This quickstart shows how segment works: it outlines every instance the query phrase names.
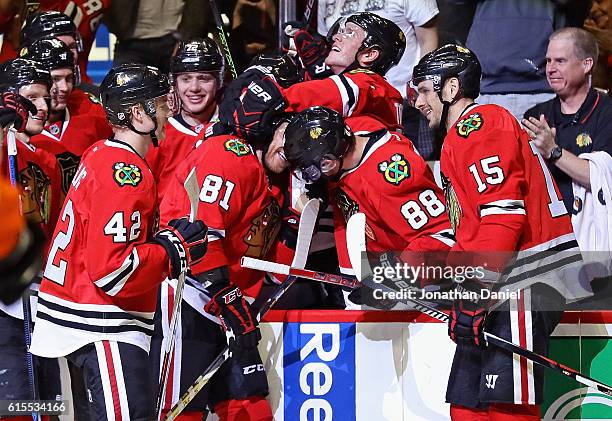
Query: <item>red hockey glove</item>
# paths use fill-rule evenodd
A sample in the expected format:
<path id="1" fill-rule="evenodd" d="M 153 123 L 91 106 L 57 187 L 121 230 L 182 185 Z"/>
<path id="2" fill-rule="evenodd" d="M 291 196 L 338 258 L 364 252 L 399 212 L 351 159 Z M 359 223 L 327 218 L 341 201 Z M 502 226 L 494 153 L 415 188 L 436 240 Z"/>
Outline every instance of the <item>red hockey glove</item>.
<path id="1" fill-rule="evenodd" d="M 479 347 L 486 347 L 486 342 L 484 336 L 484 331 L 487 313 L 486 308 L 481 304 L 477 302 L 464 299 L 457 299 L 453 304 L 451 309 L 448 330 L 451 340 L 458 344 L 470 344 Z"/>
<path id="2" fill-rule="evenodd" d="M 234 357 L 240 359 L 241 356 L 245 355 L 256 348 L 261 336 L 256 319 L 249 304 L 244 298 L 240 290 L 237 286 L 228 285 L 217 292 L 212 298 L 210 302 L 206 304 L 205 309 L 208 313 L 218 316 L 228 337 L 228 344 Z"/>
<path id="3" fill-rule="evenodd" d="M 281 89 L 267 69 L 257 66 L 249 69 L 229 84 L 225 91 L 224 96 L 219 108 L 219 118 L 222 123 L 234 128 L 235 133 L 250 142 L 270 141 L 274 132 L 274 119 L 284 111 L 286 102 Z"/>
<path id="4" fill-rule="evenodd" d="M 180 273 L 187 270 L 187 268 L 201 260 L 204 256 L 207 250 L 207 227 L 202 221 L 198 220 L 191 222 L 185 217 L 184 218 L 171 220 L 168 228 L 158 231 L 154 237 L 155 241 L 162 245 L 165 249 L 170 259 L 171 275 L 176 280 Z"/>
<path id="5" fill-rule="evenodd" d="M 33 103 L 21 95 L 8 91 L 0 94 L 0 127 L 4 128 L 8 126 L 9 124 L 14 123 L 14 128 L 19 132 L 24 132 L 27 123 L 29 112 L 33 115 L 37 114 L 37 108 Z"/>

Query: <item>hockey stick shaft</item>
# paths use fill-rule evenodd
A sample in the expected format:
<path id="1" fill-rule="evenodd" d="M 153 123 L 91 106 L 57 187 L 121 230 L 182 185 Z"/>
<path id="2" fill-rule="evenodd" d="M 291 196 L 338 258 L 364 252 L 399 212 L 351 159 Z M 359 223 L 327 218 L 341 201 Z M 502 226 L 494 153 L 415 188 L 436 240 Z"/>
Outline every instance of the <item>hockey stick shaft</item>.
<path id="1" fill-rule="evenodd" d="M 179 276 L 174 295 L 174 300 L 170 322 L 169 334 L 164 351 L 160 373 L 160 379 L 156 407 L 157 420 L 161 419 L 161 414 L 163 407 L 163 402 L 167 386 L 174 347 L 176 340 L 176 331 L 180 314 L 180 310 L 185 282 L 186 272 L 182 271 Z M 199 189 L 195 166 L 188 175 L 184 183 L 184 187 L 187 193 L 190 204 L 190 208 L 189 221 L 194 223 L 197 211 L 199 197 Z"/>
<path id="2" fill-rule="evenodd" d="M 596 389 L 601 392 L 612 396 L 612 387 L 598 381 L 551 359 L 517 345 L 512 342 L 487 332 L 483 332 L 487 342 L 499 348 L 519 355 L 541 366 L 548 368 L 573 379 L 582 384 Z M 372 281 L 372 271 L 366 260 L 361 257 L 366 252 L 365 239 L 365 215 L 356 213 L 348 222 L 346 232 L 349 258 L 354 270 L 359 273 L 364 285 L 374 289 L 383 289 L 397 294 L 397 288 L 393 288 L 383 283 L 376 283 Z M 445 313 L 418 300 L 405 297 L 401 300 L 410 304 L 417 310 L 431 317 L 447 323 L 450 317 Z"/>
<path id="3" fill-rule="evenodd" d="M 361 283 L 355 279 L 338 275 L 331 274 L 323 272 L 297 268 L 288 265 L 247 257 L 243 257 L 241 261 L 241 266 L 244 267 L 271 273 L 289 275 L 336 285 L 344 286 L 350 288 L 357 288 Z"/>
<path id="4" fill-rule="evenodd" d="M 210 5 L 213 16 L 217 30 L 218 37 L 225 54 L 224 54 L 231 73 L 233 79 L 237 79 L 237 73 L 232 57 L 224 27 L 222 18 L 216 0 L 209 0 Z"/>
<path id="5" fill-rule="evenodd" d="M 305 266 L 316 221 L 320 202 L 315 199 L 311 199 L 305 206 L 302 212 L 299 224 L 295 255 L 292 263 L 295 265 Z M 170 421 L 175 419 L 195 397 L 200 391 L 210 380 L 224 363 L 230 358 L 231 354 L 228 345 L 224 349 L 195 381 L 181 397 L 177 403 L 171 408 L 164 421 Z M 264 304 L 257 314 L 257 319 L 259 322 L 275 303 L 276 303 L 295 281 L 295 277 L 289 276 L 287 280 L 280 285 L 275 292 Z"/>
<path id="6" fill-rule="evenodd" d="M 26 348 L 26 366 L 28 374 L 28 381 L 32 395 L 32 399 L 38 399 L 38 394 L 36 373 L 34 367 L 34 360 L 32 355 L 29 351 L 31 340 L 32 330 L 31 323 L 31 314 L 29 289 L 27 289 L 22 298 L 23 323 L 24 341 Z M 7 132 L 7 146 L 9 165 L 9 177 L 12 186 L 17 186 L 18 182 L 17 144 L 16 143 L 16 132 L 11 124 Z M 40 419 L 38 414 L 33 413 L 32 416 L 34 420 Z"/>
<path id="7" fill-rule="evenodd" d="M 308 1 L 305 7 L 303 16 L 303 20 L 309 27 L 313 13 L 313 10 L 316 0 L 308 0 Z"/>

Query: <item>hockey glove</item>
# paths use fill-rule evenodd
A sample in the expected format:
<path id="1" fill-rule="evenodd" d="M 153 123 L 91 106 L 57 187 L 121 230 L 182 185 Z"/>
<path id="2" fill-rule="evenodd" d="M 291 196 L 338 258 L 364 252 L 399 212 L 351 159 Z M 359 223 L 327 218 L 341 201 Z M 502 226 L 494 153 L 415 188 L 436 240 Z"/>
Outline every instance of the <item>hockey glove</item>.
<path id="1" fill-rule="evenodd" d="M 257 321 L 248 303 L 244 298 L 238 286 L 228 285 L 217 292 L 212 298 L 210 302 L 206 304 L 205 309 L 208 313 L 217 316 L 220 320 L 228 338 L 228 345 L 234 357 L 238 359 L 255 349 L 261 337 Z"/>
<path id="2" fill-rule="evenodd" d="M 487 345 L 484 337 L 484 331 L 486 319 L 488 313 L 485 302 L 478 298 L 470 299 L 456 299 L 453 304 L 451 309 L 448 330 L 451 340 L 458 344 L 473 345 L 484 348 Z M 455 290 L 468 294 L 471 292 L 478 294 L 477 289 L 473 286 L 459 284 Z"/>
<path id="3" fill-rule="evenodd" d="M 236 79 L 230 83 L 225 92 L 219 110 L 219 118 L 223 124 L 233 127 L 236 134 L 251 143 L 262 142 L 269 142 L 272 138 L 275 129 L 274 125 L 276 117 L 283 113 L 286 106 L 286 102 L 281 89 L 267 69 L 258 66 L 249 69 Z"/>
<path id="4" fill-rule="evenodd" d="M 14 128 L 19 132 L 23 132 L 26 128 L 29 112 L 33 115 L 37 115 L 37 108 L 33 103 L 21 95 L 8 91 L 0 94 L 0 127 L 4 128 L 14 122 Z"/>
<path id="5" fill-rule="evenodd" d="M 170 259 L 171 276 L 175 279 L 190 266 L 199 262 L 204 256 L 207 250 L 207 227 L 202 221 L 198 220 L 191 222 L 185 217 L 185 218 L 170 220 L 168 228 L 158 231 L 154 236 L 155 241 L 164 247 Z"/>
<path id="6" fill-rule="evenodd" d="M 287 22 L 284 27 L 284 35 L 289 38 L 290 49 L 294 47 L 305 69 L 309 79 L 321 79 L 326 77 L 332 75 L 331 69 L 325 64 L 325 60 L 330 51 L 331 46 L 327 42 L 326 38 L 316 33 L 312 33 L 308 30 L 308 26 L 300 22 Z"/>

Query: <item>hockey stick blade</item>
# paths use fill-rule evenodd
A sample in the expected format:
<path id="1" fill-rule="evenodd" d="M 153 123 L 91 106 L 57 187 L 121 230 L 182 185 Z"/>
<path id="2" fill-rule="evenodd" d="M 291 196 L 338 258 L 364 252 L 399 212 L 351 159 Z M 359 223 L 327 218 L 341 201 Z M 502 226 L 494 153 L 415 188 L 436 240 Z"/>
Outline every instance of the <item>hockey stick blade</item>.
<path id="1" fill-rule="evenodd" d="M 156 419 L 160 420 L 163 407 L 162 403 L 165 395 L 170 371 L 170 363 L 176 340 L 176 330 L 180 314 L 180 310 L 185 282 L 186 272 L 182 271 L 179 276 L 175 290 L 169 333 L 169 338 L 166 342 L 160 372 L 160 379 L 157 399 L 156 404 Z M 194 223 L 197 212 L 199 197 L 199 187 L 196 175 L 196 169 L 194 166 L 189 173 L 184 183 L 184 187 L 189 199 L 190 207 L 189 221 Z"/>
<path id="2" fill-rule="evenodd" d="M 357 280 L 339 275 L 331 274 L 323 272 L 297 268 L 286 265 L 254 258 L 244 257 L 241 260 L 241 266 L 244 267 L 266 272 L 287 275 L 294 276 L 330 284 L 343 286 L 350 288 L 356 288 L 361 284 Z"/>
<path id="3" fill-rule="evenodd" d="M 612 396 L 612 387 L 598 381 L 551 359 L 517 345 L 512 342 L 487 332 L 483 332 L 487 342 L 501 349 L 520 355 L 537 364 L 555 371 L 573 379 L 582 384 L 595 389 L 605 394 Z M 362 255 L 366 252 L 365 243 L 365 216 L 356 218 L 355 214 L 347 225 L 346 238 L 349 258 L 355 271 L 359 270 L 364 277 L 360 279 L 364 285 L 374 289 L 380 289 L 397 294 L 398 290 L 384 283 L 374 283 L 371 276 L 372 271 L 367 260 L 362 260 Z M 415 309 L 431 317 L 444 322 L 448 322 L 449 315 L 418 300 L 405 297 L 400 301 L 409 303 Z"/>
<path id="4" fill-rule="evenodd" d="M 301 214 L 296 245 L 296 249 L 293 260 L 293 265 L 298 265 L 305 266 L 308 255 L 313 234 L 317 219 L 320 202 L 315 199 L 310 199 L 306 204 Z M 164 421 L 172 421 L 177 417 L 195 397 L 200 391 L 210 380 L 224 363 L 231 357 L 231 353 L 227 345 L 223 350 L 194 382 L 180 398 L 178 402 L 171 408 Z M 277 289 L 273 295 L 266 301 L 260 310 L 257 315 L 258 322 L 280 298 L 297 279 L 290 275 Z"/>

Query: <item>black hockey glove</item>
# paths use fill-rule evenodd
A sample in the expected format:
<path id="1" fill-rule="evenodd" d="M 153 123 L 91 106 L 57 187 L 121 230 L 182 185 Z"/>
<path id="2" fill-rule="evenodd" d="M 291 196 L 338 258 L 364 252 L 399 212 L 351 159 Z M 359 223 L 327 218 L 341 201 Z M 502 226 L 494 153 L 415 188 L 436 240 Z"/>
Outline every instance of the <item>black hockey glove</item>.
<path id="1" fill-rule="evenodd" d="M 206 304 L 205 311 L 219 318 L 226 333 L 228 338 L 228 345 L 234 357 L 238 359 L 247 354 L 256 348 L 261 336 L 256 319 L 249 304 L 244 298 L 240 290 L 237 286 L 229 285 L 215 293 L 210 302 Z"/>
<path id="2" fill-rule="evenodd" d="M 187 268 L 201 260 L 204 256 L 207 250 L 207 234 L 208 228 L 202 221 L 198 220 L 191 222 L 185 216 L 184 218 L 171 220 L 168 228 L 158 231 L 153 239 L 164 247 L 170 259 L 171 275 L 176 280 L 180 273 L 187 270 Z"/>
<path id="3" fill-rule="evenodd" d="M 35 105 L 31 101 L 20 95 L 12 92 L 7 91 L 0 95 L 0 127 L 4 128 L 14 122 L 14 128 L 19 132 L 24 132 L 27 122 L 29 113 L 36 115 L 38 111 Z"/>
<path id="4" fill-rule="evenodd" d="M 219 107 L 219 118 L 222 123 L 234 128 L 235 133 L 244 139 L 252 143 L 262 142 L 269 142 L 272 138 L 275 129 L 274 124 L 275 118 L 281 115 L 286 107 L 286 102 L 281 89 L 267 69 L 260 66 L 250 68 L 229 84 L 225 91 L 223 99 Z"/>
<path id="5" fill-rule="evenodd" d="M 290 47 L 294 47 L 306 71 L 309 80 L 316 79 L 322 79 L 333 74 L 330 68 L 325 64 L 325 60 L 329 52 L 331 47 L 327 42 L 326 38 L 317 33 L 313 33 L 308 30 L 308 26 L 300 22 L 291 21 L 286 23 L 284 27 L 284 35 L 289 38 L 289 43 Z"/>
<path id="6" fill-rule="evenodd" d="M 323 210 L 327 208 L 329 204 L 329 198 L 328 183 L 322 178 L 317 181 L 313 183 L 305 184 L 306 196 L 310 199 L 318 199 L 321 203 L 319 209 Z"/>
<path id="7" fill-rule="evenodd" d="M 488 312 L 486 308 L 486 302 L 478 298 L 479 291 L 475 285 L 467 285 L 467 288 L 460 283 L 455 290 L 468 294 L 473 291 L 475 298 L 471 299 L 456 299 L 451 309 L 448 327 L 448 332 L 450 337 L 455 343 L 460 344 L 470 345 L 483 348 L 487 346 L 484 336 L 484 331 Z"/>

